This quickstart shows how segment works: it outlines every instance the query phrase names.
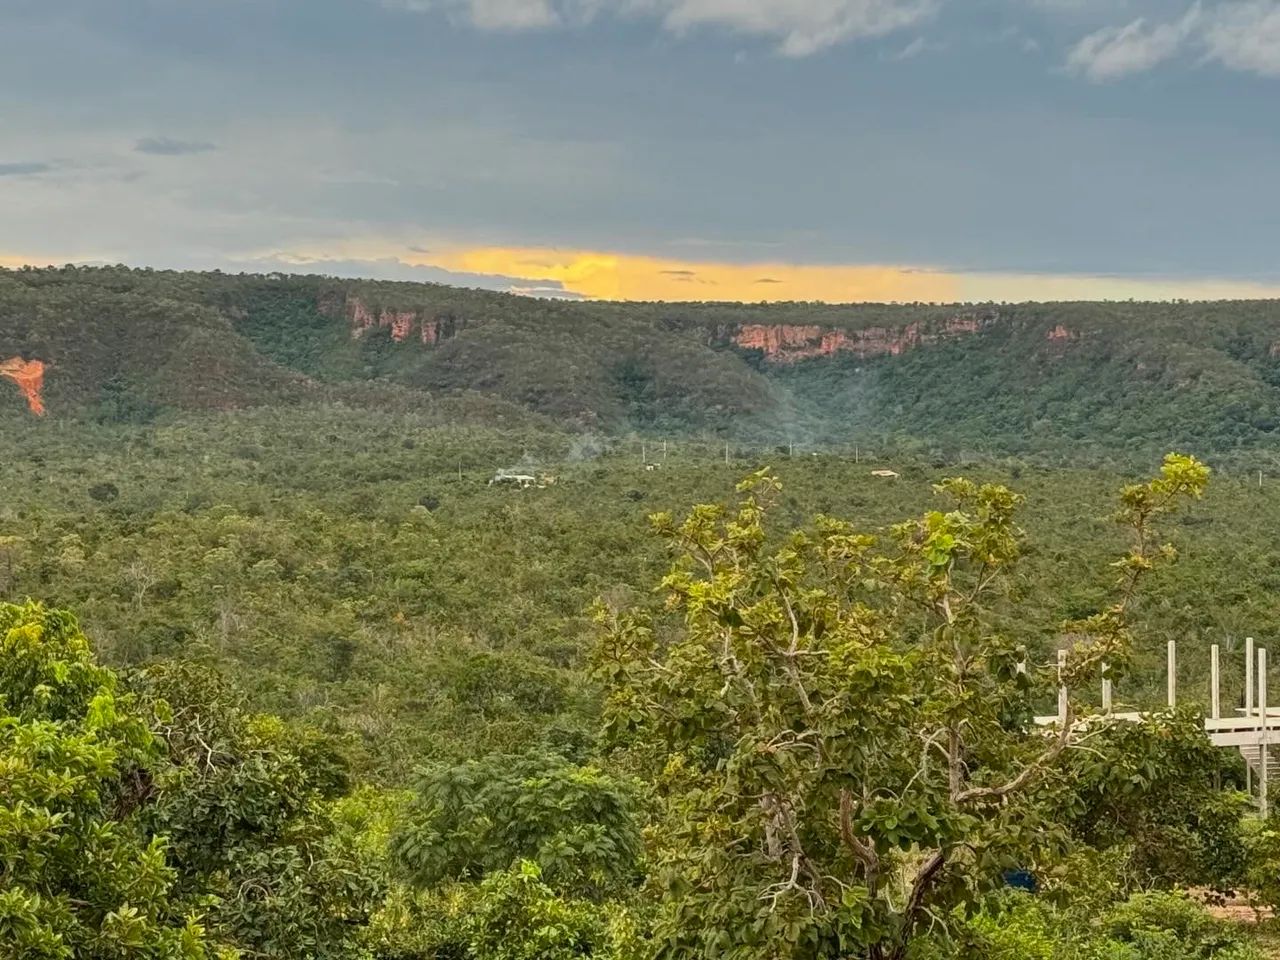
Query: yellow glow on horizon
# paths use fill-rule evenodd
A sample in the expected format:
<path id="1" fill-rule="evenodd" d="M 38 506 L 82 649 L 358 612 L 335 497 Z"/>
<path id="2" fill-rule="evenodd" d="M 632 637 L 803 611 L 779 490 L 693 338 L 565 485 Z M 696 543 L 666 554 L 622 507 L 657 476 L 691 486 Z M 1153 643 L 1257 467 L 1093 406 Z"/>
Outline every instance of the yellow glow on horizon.
<path id="1" fill-rule="evenodd" d="M 406 262 L 432 265 L 450 270 L 510 277 L 526 281 L 532 287 L 540 281 L 556 281 L 569 292 L 595 299 L 620 300 L 822 301 L 829 302 L 948 302 L 1085 300 L 1264 299 L 1280 297 L 1280 285 L 1230 280 L 1107 277 L 1061 274 L 967 273 L 909 266 L 862 264 L 838 265 L 801 264 L 780 262 L 735 263 L 678 259 L 599 251 L 519 247 L 482 247 L 447 250 L 425 256 L 405 256 Z"/>
<path id="2" fill-rule="evenodd" d="M 429 252 L 366 236 L 283 255 L 266 250 L 240 256 L 247 265 L 267 259 L 281 260 L 301 271 L 323 269 L 326 260 L 367 261 L 374 277 L 378 262 L 392 260 L 409 266 L 425 266 L 510 279 L 515 292 L 554 292 L 556 284 L 570 294 L 601 300 L 736 301 L 820 301 L 832 303 L 881 302 L 1005 302 L 1084 300 L 1204 300 L 1280 298 L 1280 285 L 1238 280 L 1161 278 L 951 271 L 924 265 L 856 264 L 806 264 L 774 260 L 749 263 L 690 259 L 571 248 L 503 246 L 452 247 L 432 244 Z M 87 262 L 115 262 L 118 258 L 77 255 L 41 256 L 0 253 L 0 268 Z M 540 285 L 554 289 L 538 291 Z"/>
<path id="3" fill-rule="evenodd" d="M 38 262 L 38 258 L 34 258 L 27 256 L 23 256 L 7 255 L 0 252 L 0 267 L 12 269 L 15 269 Z"/>
<path id="4" fill-rule="evenodd" d="M 691 300 L 758 301 L 821 300 L 835 302 L 899 300 L 946 301 L 959 299 L 961 292 L 958 276 L 889 265 L 810 265 L 775 262 L 741 263 L 694 261 L 597 251 L 490 247 L 446 251 L 418 261 L 454 271 L 499 275 L 528 280 L 531 286 L 539 281 L 556 281 L 569 291 L 594 299 L 687 301 Z"/>
<path id="5" fill-rule="evenodd" d="M 95 259 L 94 258 L 81 255 L 70 256 L 64 255 L 54 256 L 20 255 L 0 252 L 0 268 L 13 269 L 19 269 L 25 266 L 38 267 L 60 267 L 68 264 L 81 263 Z"/>

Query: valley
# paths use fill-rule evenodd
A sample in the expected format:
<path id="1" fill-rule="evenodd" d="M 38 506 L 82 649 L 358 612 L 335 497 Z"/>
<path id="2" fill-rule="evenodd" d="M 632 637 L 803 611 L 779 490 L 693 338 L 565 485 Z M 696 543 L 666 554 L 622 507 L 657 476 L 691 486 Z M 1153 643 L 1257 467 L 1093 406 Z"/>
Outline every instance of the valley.
<path id="1" fill-rule="evenodd" d="M 984 853 L 955 865 L 980 913 L 954 935 L 1022 945 L 1041 931 L 1137 960 L 1175 916 L 1190 936 L 1262 950 L 1246 927 L 1213 919 L 1178 890 L 1213 889 L 1265 906 L 1272 852 L 1239 756 L 1204 739 L 1210 645 L 1222 649 L 1225 710 L 1243 690 L 1243 645 L 1280 636 L 1280 475 L 1269 416 L 1280 315 L 1270 303 L 901 306 L 562 304 L 445 288 L 313 278 L 170 274 L 112 268 L 0 273 L 0 438 L 0 637 L 0 680 L 36 705 L 53 688 L 73 707 L 47 730 L 90 738 L 105 695 L 152 733 L 147 755 L 93 789 L 139 811 L 118 821 L 166 846 L 167 897 L 202 916 L 209 940 L 265 956 L 359 958 L 498 958 L 510 924 L 554 914 L 556 934 L 519 958 L 647 957 L 658 942 L 697 940 L 690 908 L 727 930 L 756 917 L 762 951 L 793 942 L 797 960 L 831 935 L 907 945 L 922 959 L 951 948 L 876 882 L 858 915 L 810 909 L 825 879 L 777 901 L 655 895 L 655 878 L 725 870 L 769 884 L 775 861 L 750 852 L 729 860 L 700 799 L 709 789 L 768 850 L 781 815 L 741 801 L 738 777 L 779 783 L 823 813 L 804 830 L 831 869 L 933 876 L 918 852 L 960 842 Z M 1111 662 L 1116 710 L 1143 713 L 1047 755 L 1029 718 L 1055 711 L 1058 649 L 1079 658 L 1070 707 L 1086 718 L 1100 710 L 1100 656 Z M 945 704 L 966 713 L 974 755 L 912 760 Z M 823 736 L 842 759 L 813 765 L 770 759 L 795 736 Z M 1045 898 L 1007 903 L 1002 880 L 1029 863 Z M 1163 713 L 1166 645 L 1177 640 L 1179 712 Z M 851 814 L 847 769 L 886 785 Z M 1026 794 L 996 805 L 980 800 L 1000 774 Z M 70 677 L 93 678 L 96 699 L 81 702 Z M 155 905 L 153 937 L 178 919 Z M 959 631 L 975 666 L 947 651 Z M 1081 878 L 1097 876 L 1110 892 L 1082 894 Z M 1089 895 L 1109 903 L 1102 934 Z M 155 796 L 130 792 L 144 769 Z"/>

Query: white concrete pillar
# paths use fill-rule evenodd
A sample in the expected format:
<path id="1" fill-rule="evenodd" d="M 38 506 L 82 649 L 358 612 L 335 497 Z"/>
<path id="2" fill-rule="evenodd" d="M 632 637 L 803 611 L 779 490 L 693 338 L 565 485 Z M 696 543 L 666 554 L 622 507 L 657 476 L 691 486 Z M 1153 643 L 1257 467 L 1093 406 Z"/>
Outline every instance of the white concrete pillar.
<path id="1" fill-rule="evenodd" d="M 1267 689 L 1267 651 L 1259 648 L 1257 656 L 1258 698 L 1259 721 L 1261 728 L 1259 758 L 1259 803 L 1261 815 L 1265 818 L 1269 815 L 1268 804 L 1268 790 L 1269 721 L 1267 715 L 1268 700 Z"/>
<path id="2" fill-rule="evenodd" d="M 1251 715 L 1254 702 L 1254 638 L 1248 636 L 1245 641 L 1245 716 Z"/>
<path id="3" fill-rule="evenodd" d="M 1103 676 L 1102 683 L 1102 708 L 1104 713 L 1109 715 L 1112 711 L 1112 681 L 1108 675 L 1109 665 L 1105 662 L 1101 664 Z"/>
<path id="4" fill-rule="evenodd" d="M 1211 675 L 1210 679 L 1211 689 L 1211 717 L 1216 720 L 1221 717 L 1220 694 L 1220 653 L 1218 644 L 1212 644 L 1211 649 Z"/>
<path id="5" fill-rule="evenodd" d="M 1067 659 L 1067 650 L 1061 648 L 1058 652 L 1057 667 L 1059 683 L 1058 698 L 1058 716 L 1060 724 L 1065 724 L 1067 715 L 1068 695 L 1067 688 L 1063 680 Z"/>
<path id="6" fill-rule="evenodd" d="M 1167 706 L 1172 709 L 1176 706 L 1176 641 L 1170 640 L 1167 645 Z"/>

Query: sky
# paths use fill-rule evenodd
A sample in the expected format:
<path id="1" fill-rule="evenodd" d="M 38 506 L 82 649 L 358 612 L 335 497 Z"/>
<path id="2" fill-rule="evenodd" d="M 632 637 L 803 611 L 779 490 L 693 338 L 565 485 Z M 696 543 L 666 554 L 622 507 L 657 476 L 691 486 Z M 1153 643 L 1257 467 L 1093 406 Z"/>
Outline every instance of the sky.
<path id="1" fill-rule="evenodd" d="M 84 262 L 428 280 L 554 296 L 625 299 L 946 301 L 1280 296 L 1280 0 L 637 0 L 0 0 L 0 265 Z"/>

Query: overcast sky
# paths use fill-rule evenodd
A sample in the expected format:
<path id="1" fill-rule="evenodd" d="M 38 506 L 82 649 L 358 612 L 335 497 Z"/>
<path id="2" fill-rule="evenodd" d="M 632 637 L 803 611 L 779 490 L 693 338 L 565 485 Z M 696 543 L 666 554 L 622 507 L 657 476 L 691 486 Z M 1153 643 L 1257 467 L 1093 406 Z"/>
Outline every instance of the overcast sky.
<path id="1" fill-rule="evenodd" d="M 292 268 L 622 297 L 917 299 L 1268 293 L 1280 290 L 1280 0 L 828 0 L 0 0 L 0 263 L 88 261 L 231 269 Z"/>

